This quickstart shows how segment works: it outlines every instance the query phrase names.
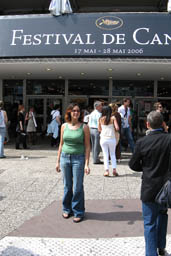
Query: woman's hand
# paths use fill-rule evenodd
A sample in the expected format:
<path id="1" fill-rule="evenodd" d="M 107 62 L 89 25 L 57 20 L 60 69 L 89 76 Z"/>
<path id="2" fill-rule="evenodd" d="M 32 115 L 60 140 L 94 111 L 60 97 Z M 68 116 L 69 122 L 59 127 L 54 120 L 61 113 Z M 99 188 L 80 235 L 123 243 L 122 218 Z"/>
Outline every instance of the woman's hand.
<path id="1" fill-rule="evenodd" d="M 89 166 L 85 166 L 84 169 L 84 171 L 86 175 L 90 174 L 90 170 Z"/>
<path id="2" fill-rule="evenodd" d="M 60 163 L 57 163 L 56 166 L 56 171 L 58 172 L 62 171 L 60 169 Z"/>

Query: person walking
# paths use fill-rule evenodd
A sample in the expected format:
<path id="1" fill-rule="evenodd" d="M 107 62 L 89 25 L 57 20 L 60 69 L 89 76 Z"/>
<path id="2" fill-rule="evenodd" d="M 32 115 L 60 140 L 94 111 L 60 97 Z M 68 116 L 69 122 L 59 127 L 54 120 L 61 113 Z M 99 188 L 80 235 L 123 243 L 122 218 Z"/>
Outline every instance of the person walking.
<path id="1" fill-rule="evenodd" d="M 59 134 L 59 127 L 61 124 L 61 118 L 59 110 L 59 106 L 57 104 L 53 107 L 55 108 L 51 111 L 51 121 L 49 125 L 48 126 L 47 132 L 48 136 L 49 134 L 53 135 L 51 137 L 51 146 L 54 147 L 52 146 L 57 146 L 57 141 Z"/>
<path id="2" fill-rule="evenodd" d="M 121 131 L 122 137 L 126 137 L 128 141 L 128 143 L 130 146 L 132 153 L 134 152 L 134 142 L 132 134 L 131 117 L 131 115 L 129 107 L 130 103 L 130 99 L 129 98 L 125 98 L 123 101 L 123 105 L 118 108 L 118 112 L 120 113 L 122 122 L 122 126 Z"/>
<path id="3" fill-rule="evenodd" d="M 162 106 L 161 102 L 156 102 L 154 105 L 155 110 L 160 113 L 161 113 L 161 114 L 163 118 L 163 128 L 165 132 L 168 132 L 168 126 L 166 124 L 163 111 L 163 104 Z"/>
<path id="4" fill-rule="evenodd" d="M 28 135 L 28 139 L 30 144 L 35 145 L 36 137 L 36 129 L 37 125 L 35 116 L 34 109 L 35 108 L 31 107 L 30 106 L 29 111 L 26 115 L 25 119 L 25 123 L 26 121 L 27 123 L 26 131 Z"/>
<path id="5" fill-rule="evenodd" d="M 84 189 L 83 185 L 84 173 L 89 174 L 90 172 L 89 166 L 90 148 L 90 138 L 89 127 L 83 123 L 84 114 L 79 105 L 77 103 L 69 105 L 66 111 L 65 116 L 66 123 L 61 126 L 61 136 L 60 143 L 58 151 L 56 169 L 57 172 L 60 172 L 60 168 L 62 170 L 64 186 L 63 209 L 63 218 L 67 219 L 74 214 L 73 222 L 77 223 L 82 221 L 84 217 L 85 212 Z"/>
<path id="6" fill-rule="evenodd" d="M 2 101 L 0 101 L 0 159 L 6 158 L 6 156 L 4 154 L 4 145 L 6 130 L 6 126 L 8 122 L 8 119 L 6 111 L 3 110 L 4 105 Z"/>
<path id="7" fill-rule="evenodd" d="M 118 131 L 119 129 L 116 118 L 113 116 L 112 115 L 112 110 L 110 106 L 104 106 L 102 110 L 102 116 L 99 120 L 98 131 L 99 129 L 100 135 L 100 143 L 103 153 L 104 161 L 104 165 L 105 171 L 104 176 L 109 176 L 109 153 L 111 159 L 113 171 L 113 176 L 118 176 L 118 174 L 116 170 L 116 154 L 115 156 L 116 140 L 115 131 Z"/>
<path id="8" fill-rule="evenodd" d="M 23 105 L 19 105 L 18 108 L 18 123 L 16 129 L 17 134 L 16 141 L 16 148 L 17 150 L 20 149 L 20 145 L 22 142 L 23 146 L 23 149 L 27 149 L 26 135 L 25 128 L 25 118 L 24 113 L 25 109 Z"/>
<path id="9" fill-rule="evenodd" d="M 96 101 L 94 104 L 94 109 L 89 116 L 89 120 L 88 124 L 90 128 L 91 145 L 92 149 L 93 161 L 94 164 L 102 164 L 102 163 L 99 158 L 100 150 L 101 150 L 100 145 L 100 135 L 98 129 L 98 123 L 99 119 L 101 116 L 102 107 L 102 103 L 100 101 Z"/>
<path id="10" fill-rule="evenodd" d="M 116 148 L 116 158 L 118 162 L 121 160 L 121 147 L 120 143 L 121 137 L 121 116 L 119 112 L 118 111 L 118 105 L 115 103 L 110 103 L 109 106 L 111 107 L 112 111 L 112 116 L 114 116 L 116 118 L 118 126 L 119 126 L 118 136 Z"/>
<path id="11" fill-rule="evenodd" d="M 149 131 L 148 135 L 138 140 L 136 143 L 134 152 L 129 163 L 129 167 L 133 170 L 138 172 L 142 172 L 141 198 L 142 202 L 142 209 L 144 222 L 144 226 L 145 246 L 146 256 L 154 256 L 161 255 L 165 255 L 166 239 L 168 217 L 166 208 L 160 205 L 155 202 L 155 198 L 158 193 L 168 178 L 169 174 L 169 162 L 171 147 L 171 138 L 169 134 L 164 132 L 162 128 L 163 124 L 163 120 L 162 116 L 159 112 L 153 111 L 148 114 L 147 119 L 147 127 Z"/>

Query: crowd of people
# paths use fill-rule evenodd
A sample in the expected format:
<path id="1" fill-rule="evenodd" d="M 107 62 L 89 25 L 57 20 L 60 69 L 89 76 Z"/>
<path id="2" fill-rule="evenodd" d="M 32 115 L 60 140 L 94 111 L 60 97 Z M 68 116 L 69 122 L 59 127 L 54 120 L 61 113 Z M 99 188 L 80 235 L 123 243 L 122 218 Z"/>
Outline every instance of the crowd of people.
<path id="1" fill-rule="evenodd" d="M 94 109 L 86 118 L 90 131 L 91 142 L 92 156 L 94 164 L 103 164 L 99 157 L 100 152 L 102 149 L 104 161 L 104 170 L 105 168 L 104 176 L 109 176 L 109 155 L 111 160 L 113 171 L 113 176 L 118 176 L 116 169 L 116 161 L 120 162 L 121 159 L 122 141 L 126 139 L 129 145 L 132 152 L 134 151 L 134 140 L 132 134 L 132 123 L 131 119 L 132 117 L 129 106 L 130 106 L 131 102 L 129 98 L 125 98 L 122 105 L 118 109 L 118 105 L 116 103 L 112 103 L 107 106 L 102 103 L 103 102 L 97 101 L 94 104 Z"/>
<path id="2" fill-rule="evenodd" d="M 65 117 L 66 123 L 63 124 L 61 130 L 61 139 L 57 157 L 56 172 L 62 171 L 64 184 L 63 210 L 62 217 L 67 219 L 74 215 L 73 223 L 80 223 L 84 218 L 85 211 L 83 178 L 85 174 L 90 174 L 89 162 L 90 152 L 90 139 L 91 137 L 92 155 L 94 164 L 102 164 L 99 158 L 100 146 L 101 144 L 103 155 L 105 172 L 104 177 L 109 176 L 109 154 L 112 162 L 113 175 L 118 176 L 116 169 L 116 145 L 119 141 L 122 133 L 126 135 L 132 152 L 132 156 L 128 166 L 133 170 L 143 173 L 142 177 L 141 196 L 144 225 L 145 247 L 145 256 L 151 256 L 166 255 L 166 240 L 168 216 L 167 211 L 167 204 L 159 204 L 154 200 L 158 194 L 170 175 L 169 163 L 171 144 L 170 134 L 166 130 L 166 125 L 163 119 L 161 112 L 156 109 L 147 115 L 147 127 L 148 133 L 144 137 L 137 141 L 135 145 L 131 132 L 131 116 L 129 108 L 130 100 L 124 99 L 123 104 L 118 110 L 121 120 L 121 128 L 117 121 L 116 115 L 113 115 L 112 108 L 113 105 L 107 106 L 103 106 L 99 100 L 94 103 L 94 110 L 85 121 L 89 123 L 84 125 L 83 112 L 78 104 L 71 104 L 67 109 Z"/>
<path id="3" fill-rule="evenodd" d="M 52 135 L 51 145 L 57 145 L 57 137 L 60 142 L 57 155 L 56 172 L 62 171 L 64 187 L 63 206 L 63 211 L 62 215 L 65 220 L 74 215 L 73 222 L 78 223 L 82 221 L 85 215 L 84 180 L 84 174 L 90 174 L 89 161 L 91 148 L 93 164 L 104 164 L 104 177 L 110 176 L 109 161 L 111 161 L 112 169 L 112 175 L 115 177 L 119 176 L 117 169 L 117 162 L 121 159 L 122 145 L 122 140 L 126 138 L 131 150 L 132 154 L 129 166 L 133 171 L 143 172 L 142 178 L 141 195 L 144 224 L 144 231 L 146 250 L 146 256 L 150 256 L 165 255 L 166 239 L 168 217 L 167 212 L 167 205 L 159 205 L 155 200 L 157 194 L 170 176 L 170 164 L 171 140 L 164 114 L 162 104 L 159 102 L 154 104 L 154 111 L 149 112 L 146 119 L 147 125 L 147 131 L 145 136 L 135 142 L 132 133 L 132 116 L 130 108 L 131 102 L 129 98 L 125 98 L 120 108 L 116 103 L 104 104 L 100 101 L 94 102 L 94 110 L 90 113 L 86 112 L 76 103 L 70 104 L 66 110 L 65 115 L 65 121 L 61 126 L 61 116 L 58 106 L 54 106 L 54 109 L 51 111 L 47 129 L 47 133 Z M 27 134 L 30 143 L 35 143 L 35 136 L 37 124 L 33 106 L 25 115 L 25 109 L 23 105 L 18 106 L 16 133 L 16 149 L 20 148 L 21 143 L 24 149 L 27 149 Z M 8 122 L 7 114 L 3 107 L 3 102 L 0 100 L 0 158 L 5 158 L 4 151 L 4 144 L 6 129 Z M 99 157 L 101 150 L 103 155 L 103 163 Z"/>
<path id="4" fill-rule="evenodd" d="M 4 109 L 4 105 L 2 101 L 0 101 L 0 129 L 1 127 L 0 136 L 0 142 L 1 150 L 0 157 L 5 159 L 4 150 L 4 144 L 15 138 L 15 146 L 16 150 L 22 149 L 28 149 L 28 146 L 35 145 L 37 141 L 37 137 L 38 125 L 35 110 L 33 106 L 28 107 L 30 108 L 26 112 L 24 105 L 20 104 L 15 104 L 14 108 L 12 109 L 9 119 L 7 113 Z M 59 144 L 61 117 L 58 105 L 54 105 L 49 114 L 45 133 L 51 137 L 51 146 L 58 146 Z"/>

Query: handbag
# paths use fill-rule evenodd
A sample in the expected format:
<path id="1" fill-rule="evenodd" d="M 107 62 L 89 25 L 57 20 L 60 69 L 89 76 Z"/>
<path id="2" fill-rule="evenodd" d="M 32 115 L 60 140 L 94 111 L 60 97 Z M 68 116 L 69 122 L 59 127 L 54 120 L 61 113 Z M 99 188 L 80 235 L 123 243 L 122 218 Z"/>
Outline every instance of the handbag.
<path id="1" fill-rule="evenodd" d="M 21 131 L 20 132 L 20 127 L 18 123 L 16 127 L 16 132 L 20 133 Z"/>
<path id="2" fill-rule="evenodd" d="M 159 204 L 160 205 L 164 206 L 168 208 L 171 208 L 171 177 L 167 177 L 169 178 L 167 180 L 158 193 L 155 198 L 155 202 Z M 170 149 L 169 163 L 169 167 L 168 174 L 170 174 L 171 170 L 171 151 Z M 171 146 L 170 147 L 171 149 Z"/>
<path id="3" fill-rule="evenodd" d="M 156 197 L 155 198 L 155 202 L 159 204 L 168 208 L 171 208 L 171 180 L 169 180 L 171 179 L 167 180 L 161 189 L 158 193 Z"/>

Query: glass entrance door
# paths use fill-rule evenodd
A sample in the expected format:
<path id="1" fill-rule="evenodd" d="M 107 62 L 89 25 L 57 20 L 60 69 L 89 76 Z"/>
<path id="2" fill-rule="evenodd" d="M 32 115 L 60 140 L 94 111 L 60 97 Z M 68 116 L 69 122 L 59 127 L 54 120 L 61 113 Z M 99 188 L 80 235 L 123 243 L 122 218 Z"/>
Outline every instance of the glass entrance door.
<path id="1" fill-rule="evenodd" d="M 137 118 L 137 134 L 138 136 L 142 136 L 145 135 L 146 127 L 146 118 L 149 112 L 153 110 L 154 108 L 154 104 L 156 101 L 156 99 L 154 98 L 135 98 L 134 108 Z"/>
<path id="2" fill-rule="evenodd" d="M 38 133 L 43 133 L 46 131 L 47 125 L 47 118 L 50 114 L 53 109 L 54 106 L 57 105 L 59 106 L 59 109 L 62 116 L 62 102 L 63 104 L 62 98 L 58 98 L 55 96 L 27 96 L 26 99 L 26 111 L 28 111 L 30 107 L 34 107 L 35 113 L 36 114 L 37 130 Z"/>

